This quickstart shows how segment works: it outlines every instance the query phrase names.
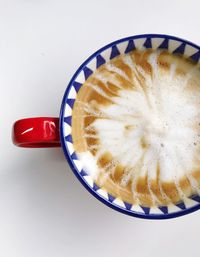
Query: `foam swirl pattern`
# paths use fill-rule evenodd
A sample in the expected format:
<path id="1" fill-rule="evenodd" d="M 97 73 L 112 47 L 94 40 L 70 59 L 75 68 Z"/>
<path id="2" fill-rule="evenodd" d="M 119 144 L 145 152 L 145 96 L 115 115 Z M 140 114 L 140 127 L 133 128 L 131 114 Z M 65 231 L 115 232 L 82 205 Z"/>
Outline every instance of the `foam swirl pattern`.
<path id="1" fill-rule="evenodd" d="M 85 82 L 79 91 L 74 105 L 72 117 L 72 135 L 74 148 L 85 169 L 93 178 L 98 185 L 114 196 L 131 204 L 138 204 L 149 207 L 154 206 L 168 205 L 172 203 L 177 203 L 195 194 L 199 194 L 200 180 L 200 78 L 199 67 L 187 60 L 177 55 L 173 55 L 166 51 L 160 50 L 137 50 L 118 56 L 96 70 Z"/>

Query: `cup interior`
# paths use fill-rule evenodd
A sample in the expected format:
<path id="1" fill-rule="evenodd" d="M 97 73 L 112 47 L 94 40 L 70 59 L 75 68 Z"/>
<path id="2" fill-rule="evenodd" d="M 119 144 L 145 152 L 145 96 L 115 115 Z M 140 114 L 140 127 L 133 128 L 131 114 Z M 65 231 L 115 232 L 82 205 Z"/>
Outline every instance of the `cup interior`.
<path id="1" fill-rule="evenodd" d="M 146 207 L 138 204 L 132 205 L 119 199 L 111 195 L 102 188 L 96 185 L 91 176 L 84 170 L 81 162 L 78 158 L 73 146 L 73 142 L 71 133 L 72 117 L 72 111 L 78 91 L 90 75 L 100 66 L 121 54 L 128 53 L 135 49 L 143 50 L 144 49 L 166 49 L 171 53 L 178 54 L 190 59 L 196 63 L 200 63 L 200 48 L 196 45 L 190 42 L 173 36 L 152 34 L 145 35 L 141 35 L 125 38 L 111 43 L 105 46 L 90 56 L 78 69 L 72 78 L 66 89 L 62 102 L 60 120 L 60 127 L 61 141 L 64 153 L 72 170 L 77 177 L 87 190 L 103 203 L 116 210 L 129 215 L 142 218 L 153 219 L 163 219 L 177 217 L 194 211 L 200 208 L 200 195 L 194 195 L 188 198 L 187 201 L 183 201 L 177 204 L 171 204 L 166 206 Z"/>

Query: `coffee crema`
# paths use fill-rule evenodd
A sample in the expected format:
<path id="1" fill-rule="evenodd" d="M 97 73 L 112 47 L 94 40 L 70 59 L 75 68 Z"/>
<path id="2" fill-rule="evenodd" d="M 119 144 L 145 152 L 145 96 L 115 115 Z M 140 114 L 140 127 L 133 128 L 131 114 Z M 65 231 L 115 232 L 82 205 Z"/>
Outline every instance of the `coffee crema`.
<path id="1" fill-rule="evenodd" d="M 79 90 L 74 106 L 72 116 L 72 137 L 75 150 L 85 169 L 93 178 L 97 185 L 103 188 L 112 195 L 131 204 L 140 204 L 144 206 L 166 205 L 179 202 L 194 194 L 200 194 L 200 70 L 198 66 L 182 57 L 163 50 L 147 50 L 136 50 L 114 58 L 97 69 L 86 81 Z"/>

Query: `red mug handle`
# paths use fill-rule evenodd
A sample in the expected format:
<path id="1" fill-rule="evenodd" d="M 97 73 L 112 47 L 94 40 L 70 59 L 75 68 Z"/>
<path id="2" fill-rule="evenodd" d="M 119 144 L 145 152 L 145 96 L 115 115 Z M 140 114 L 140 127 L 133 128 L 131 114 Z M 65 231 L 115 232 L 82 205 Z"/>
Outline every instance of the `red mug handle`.
<path id="1" fill-rule="evenodd" d="M 60 141 L 59 128 L 59 118 L 49 117 L 38 117 L 36 118 L 28 118 L 19 120 L 14 123 L 13 128 L 12 135 L 12 139 L 14 144 L 20 147 L 36 148 L 51 147 L 60 147 L 61 145 Z"/>

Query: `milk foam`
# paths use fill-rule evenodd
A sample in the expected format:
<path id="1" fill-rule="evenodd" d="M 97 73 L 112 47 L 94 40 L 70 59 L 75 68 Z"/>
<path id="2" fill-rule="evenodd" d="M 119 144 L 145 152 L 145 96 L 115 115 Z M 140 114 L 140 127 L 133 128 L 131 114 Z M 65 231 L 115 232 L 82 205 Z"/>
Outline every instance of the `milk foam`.
<path id="1" fill-rule="evenodd" d="M 78 154 L 78 157 L 82 164 L 84 171 L 85 169 L 88 173 L 89 174 L 95 179 L 97 177 L 98 173 L 98 167 L 96 163 L 96 160 L 95 160 L 92 155 L 88 150 L 87 152 L 81 153 Z"/>
<path id="2" fill-rule="evenodd" d="M 199 72 L 196 67 L 186 74 L 176 75 L 177 63 L 172 63 L 168 72 L 162 72 L 158 66 L 157 58 L 158 53 L 154 52 L 148 57 L 148 61 L 152 68 L 153 72 L 153 76 L 147 73 L 142 67 L 135 64 L 128 54 L 123 56 L 123 62 L 136 74 L 130 79 L 124 71 L 112 64 L 105 64 L 107 70 L 119 75 L 130 82 L 134 85 L 134 89 L 127 89 L 121 88 L 116 96 L 111 97 L 112 104 L 105 106 L 99 104 L 100 119 L 95 119 L 92 126 L 97 133 L 100 143 L 99 150 L 95 156 L 88 151 L 79 154 L 79 157 L 88 172 L 93 176 L 97 176 L 100 171 L 97 162 L 102 153 L 107 152 L 111 153 L 115 161 L 128 168 L 124 174 L 121 183 L 125 185 L 132 179 L 148 176 L 148 181 L 155 180 L 157 176 L 157 168 L 159 165 L 160 171 L 159 178 L 161 182 L 174 182 L 181 197 L 184 197 L 178 182 L 182 177 L 187 177 L 192 187 L 197 187 L 194 179 L 190 175 L 193 170 L 200 167 L 200 159 L 199 155 L 200 143 L 200 88 L 194 86 L 194 89 L 189 89 L 191 83 L 199 83 L 191 80 L 192 75 Z M 110 81 L 116 84 L 116 77 L 105 78 L 98 71 L 95 76 L 108 86 L 107 82 Z M 108 97 L 104 91 L 96 85 L 92 84 L 87 84 L 104 97 Z M 138 80 L 137 75 L 145 77 L 145 86 Z M 153 199 L 153 193 L 150 191 Z"/>

